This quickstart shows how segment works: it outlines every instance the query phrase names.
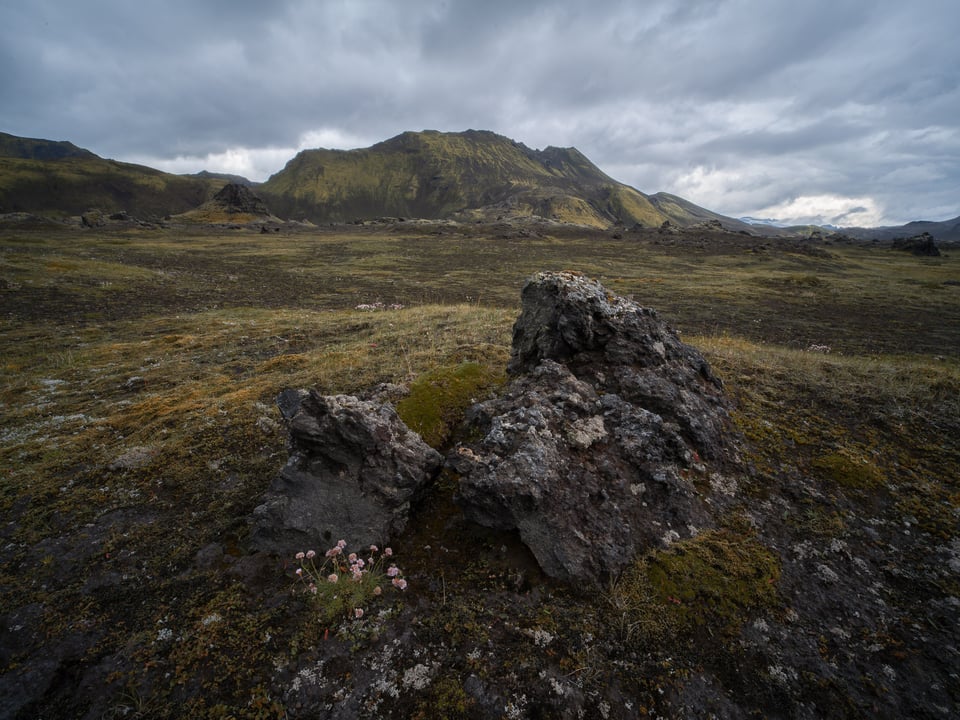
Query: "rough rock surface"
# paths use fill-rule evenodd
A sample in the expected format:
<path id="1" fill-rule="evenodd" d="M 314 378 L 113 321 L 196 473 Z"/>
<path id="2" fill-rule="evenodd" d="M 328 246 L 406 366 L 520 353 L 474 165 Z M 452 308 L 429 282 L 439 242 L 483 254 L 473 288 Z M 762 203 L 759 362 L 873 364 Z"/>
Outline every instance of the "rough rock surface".
<path id="1" fill-rule="evenodd" d="M 442 457 L 402 423 L 391 405 L 345 396 L 322 396 L 315 392 L 287 390 L 278 397 L 278 404 L 290 427 L 289 459 L 267 494 L 265 502 L 254 511 L 252 545 L 257 549 L 283 553 L 310 548 L 320 549 L 342 538 L 357 546 L 380 543 L 400 532 L 406 524 L 410 505 L 442 465 Z"/>
<path id="2" fill-rule="evenodd" d="M 649 309 L 610 294 L 598 283 L 575 273 L 539 273 L 523 287 L 523 310 L 514 327 L 512 359 L 508 368 L 515 378 L 501 397 L 474 406 L 468 413 L 469 432 L 483 439 L 457 447 L 448 462 L 461 475 L 459 500 L 467 517 L 488 527 L 517 530 L 546 573 L 565 580 L 598 581 L 617 573 L 640 551 L 689 536 L 710 523 L 715 508 L 725 505 L 736 489 L 736 453 L 728 438 L 727 404 L 719 382 L 699 352 L 684 343 Z"/>

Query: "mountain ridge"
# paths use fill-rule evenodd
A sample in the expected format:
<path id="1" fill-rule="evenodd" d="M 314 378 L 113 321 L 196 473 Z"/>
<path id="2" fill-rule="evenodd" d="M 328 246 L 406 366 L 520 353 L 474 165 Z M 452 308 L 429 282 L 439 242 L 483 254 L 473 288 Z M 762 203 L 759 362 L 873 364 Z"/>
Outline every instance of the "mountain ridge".
<path id="1" fill-rule="evenodd" d="M 886 240 L 927 231 L 940 242 L 960 243 L 960 216 L 940 222 L 918 220 L 902 226 L 874 228 L 821 228 L 757 224 L 716 213 L 670 193 L 646 194 L 607 175 L 577 148 L 550 146 L 537 150 L 491 131 L 470 129 L 462 132 L 408 131 L 365 148 L 344 150 L 318 148 L 300 151 L 263 184 L 235 175 L 207 172 L 176 175 L 145 166 L 106 159 L 70 142 L 21 137 L 0 132 L 0 213 L 25 212 L 53 217 L 76 216 L 93 208 L 151 219 L 181 215 L 199 208 L 230 182 L 254 188 L 278 217 L 324 223 L 402 217 L 480 222 L 541 220 L 600 228 L 640 225 L 653 228 L 667 222 L 680 227 L 719 222 L 727 231 L 776 236 L 805 234 L 816 228 L 862 240 Z"/>
<path id="2" fill-rule="evenodd" d="M 456 217 L 467 220 L 491 220 L 514 216 L 528 216 L 605 228 L 617 222 L 653 226 L 670 219 L 655 207 L 646 195 L 607 176 L 577 149 L 550 146 L 540 151 L 490 131 L 468 130 L 458 134 L 430 131 L 404 133 L 366 148 L 351 150 L 303 150 L 258 188 L 275 212 L 292 217 L 303 216 L 315 222 L 346 221 L 383 215 L 435 218 Z"/>
<path id="3" fill-rule="evenodd" d="M 54 141 L 20 137 L 0 132 L 0 213 L 24 212 L 53 217 L 77 216 L 95 208 L 109 213 L 125 212 L 140 218 L 156 219 L 193 209 L 210 199 L 228 181 L 215 178 L 204 178 L 175 175 L 145 166 L 106 159 L 66 141 Z"/>

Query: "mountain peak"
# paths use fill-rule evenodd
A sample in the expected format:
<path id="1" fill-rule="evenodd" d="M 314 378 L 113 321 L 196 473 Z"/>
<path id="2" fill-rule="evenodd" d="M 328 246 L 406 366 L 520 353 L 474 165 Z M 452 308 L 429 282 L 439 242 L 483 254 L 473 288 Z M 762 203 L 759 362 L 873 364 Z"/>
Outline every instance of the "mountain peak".
<path id="1" fill-rule="evenodd" d="M 367 148 L 354 150 L 305 150 L 260 188 L 271 207 L 285 216 L 309 218 L 315 222 L 343 221 L 384 216 L 489 220 L 526 217 L 606 228 L 614 223 L 658 225 L 666 219 L 639 191 L 612 180 L 576 148 L 548 147 L 539 151 L 492 131 L 471 129 L 460 132 L 421 131 L 405 132 Z"/>

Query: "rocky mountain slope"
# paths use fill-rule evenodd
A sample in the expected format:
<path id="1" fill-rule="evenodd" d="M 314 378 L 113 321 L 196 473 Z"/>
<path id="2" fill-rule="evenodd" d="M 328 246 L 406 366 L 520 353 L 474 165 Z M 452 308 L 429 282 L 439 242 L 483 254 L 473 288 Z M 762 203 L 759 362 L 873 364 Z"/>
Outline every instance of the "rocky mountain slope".
<path id="1" fill-rule="evenodd" d="M 575 148 L 548 147 L 540 152 L 492 132 L 469 130 L 461 133 L 407 132 L 363 150 L 307 150 L 300 153 L 261 187 L 265 198 L 280 215 L 308 219 L 316 222 L 345 221 L 382 215 L 433 218 L 453 217 L 490 220 L 532 216 L 604 228 L 618 222 L 656 227 L 667 220 L 686 225 L 690 221 L 658 207 L 648 196 L 607 176 Z"/>
<path id="2" fill-rule="evenodd" d="M 202 204 L 227 183 L 225 179 L 178 176 L 144 166 L 104 159 L 71 143 L 25 138 L 0 133 L 0 213 L 25 212 L 56 217 L 79 215 L 93 208 L 109 213 L 126 212 L 133 216 L 150 219 L 191 210 Z"/>

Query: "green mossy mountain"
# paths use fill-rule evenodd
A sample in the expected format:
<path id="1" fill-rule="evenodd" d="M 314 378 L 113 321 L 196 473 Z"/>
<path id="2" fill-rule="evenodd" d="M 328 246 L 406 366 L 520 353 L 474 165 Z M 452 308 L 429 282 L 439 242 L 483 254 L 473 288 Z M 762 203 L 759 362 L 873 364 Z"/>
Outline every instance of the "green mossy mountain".
<path id="1" fill-rule="evenodd" d="M 24 212 L 55 217 L 78 215 L 94 208 L 110 213 L 124 211 L 138 218 L 153 219 L 194 209 L 211 198 L 228 181 L 221 178 L 188 177 L 163 172 L 149 167 L 105 159 L 70 143 L 18 137 L 0 132 L 0 213 Z"/>
<path id="2" fill-rule="evenodd" d="M 386 216 L 491 220 L 533 216 L 598 227 L 616 224 L 655 226 L 674 219 L 657 208 L 646 195 L 607 176 L 575 148 L 548 147 L 539 151 L 489 131 L 469 130 L 461 133 L 407 132 L 365 149 L 349 150 L 303 150 L 259 189 L 269 204 L 280 216 L 308 219 L 315 222 L 342 222 Z"/>

